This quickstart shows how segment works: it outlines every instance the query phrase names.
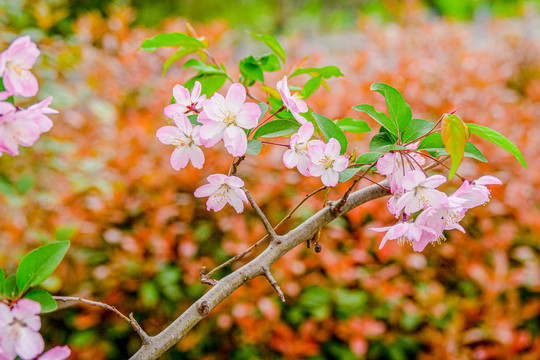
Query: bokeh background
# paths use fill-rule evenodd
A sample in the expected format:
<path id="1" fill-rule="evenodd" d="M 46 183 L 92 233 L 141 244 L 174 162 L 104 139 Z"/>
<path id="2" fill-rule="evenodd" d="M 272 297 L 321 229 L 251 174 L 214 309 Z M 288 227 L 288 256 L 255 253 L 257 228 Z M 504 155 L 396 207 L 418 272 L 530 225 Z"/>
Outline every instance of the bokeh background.
<path id="1" fill-rule="evenodd" d="M 321 88 L 309 101 L 311 108 L 330 117 L 361 116 L 350 107 L 364 102 L 384 110 L 383 98 L 368 89 L 372 82 L 386 82 L 401 90 L 416 116 L 434 121 L 455 107 L 465 121 L 486 125 L 502 132 L 521 148 L 530 170 L 524 170 L 512 156 L 480 139 L 476 143 L 490 161 L 485 164 L 466 159 L 459 172 L 471 180 L 487 173 L 499 177 L 505 185 L 494 188 L 490 204 L 470 211 L 463 222 L 468 234 L 449 232 L 447 242 L 419 253 L 392 243 L 378 251 L 381 236 L 367 229 L 392 223 L 383 199 L 371 202 L 332 223 L 320 233 L 321 254 L 300 245 L 275 264 L 273 271 L 288 300 L 283 304 L 264 279 L 253 280 L 220 305 L 183 340 L 162 358 L 167 359 L 512 359 L 540 359 L 540 168 L 540 22 L 538 1 L 468 0 L 382 1 L 283 1 L 208 1 L 0 0 L 0 49 L 21 34 L 30 34 L 43 52 L 34 69 L 42 85 L 38 97 L 54 96 L 54 107 L 59 109 L 53 130 L 16 158 L 0 157 L 0 264 L 6 272 L 14 272 L 22 254 L 55 238 L 72 240 L 72 246 L 61 266 L 44 285 L 51 293 L 77 295 L 110 303 L 126 313 L 133 312 L 150 334 L 158 333 L 208 288 L 198 282 L 200 267 L 213 268 L 264 236 L 264 228 L 251 210 L 239 216 L 229 207 L 217 214 L 206 212 L 204 201 L 191 195 L 210 173 L 227 171 L 231 160 L 223 150 L 206 151 L 207 163 L 202 171 L 189 167 L 177 173 L 167 164 L 171 149 L 157 142 L 155 131 L 167 122 L 161 111 L 169 102 L 174 84 L 186 81 L 193 73 L 176 64 L 162 77 L 162 63 L 174 51 L 166 48 L 151 54 L 137 50 L 143 40 L 160 32 L 184 31 L 187 20 L 210 41 L 212 53 L 234 74 L 238 74 L 235 61 L 247 54 L 268 52 L 244 30 L 273 33 L 284 45 L 290 66 L 309 54 L 308 66 L 338 65 L 346 77 L 329 80 L 330 93 Z M 43 317 L 43 334 L 48 345 L 69 344 L 75 359 L 125 359 L 139 348 L 140 341 L 128 325 L 109 311 L 73 305 Z M 281 166 L 282 149 L 264 149 L 260 157 L 248 157 L 238 172 L 272 222 L 277 223 L 305 194 L 321 186 L 318 179 L 307 179 Z M 280 229 L 284 233 L 321 208 L 323 196 L 311 200 Z M 360 151 L 367 149 L 370 134 L 352 134 L 351 139 Z M 241 261 L 218 272 L 218 278 L 241 266 Z M 272 84 L 284 75 L 279 71 L 268 83 Z M 454 180 L 446 189 L 452 191 L 460 184 Z M 329 195 L 338 197 L 340 188 Z"/>

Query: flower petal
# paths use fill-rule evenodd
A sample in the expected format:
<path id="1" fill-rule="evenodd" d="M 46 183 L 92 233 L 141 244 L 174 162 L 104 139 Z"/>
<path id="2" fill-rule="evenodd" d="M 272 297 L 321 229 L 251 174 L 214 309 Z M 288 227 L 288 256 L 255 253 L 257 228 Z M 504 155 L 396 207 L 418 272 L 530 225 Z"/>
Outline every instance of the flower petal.
<path id="1" fill-rule="evenodd" d="M 239 83 L 234 83 L 236 84 L 231 85 L 226 95 L 226 99 L 228 110 L 234 113 L 238 113 L 242 109 L 242 105 L 246 102 L 246 90 L 243 85 Z M 254 105 L 258 107 L 255 103 Z M 260 117 L 260 110 L 259 115 Z"/>

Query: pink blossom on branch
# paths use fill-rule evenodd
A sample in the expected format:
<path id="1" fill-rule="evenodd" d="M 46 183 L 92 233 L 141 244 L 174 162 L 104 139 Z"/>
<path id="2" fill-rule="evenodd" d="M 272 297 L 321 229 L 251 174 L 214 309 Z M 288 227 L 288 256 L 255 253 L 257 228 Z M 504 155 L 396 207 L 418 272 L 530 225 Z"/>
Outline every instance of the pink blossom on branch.
<path id="1" fill-rule="evenodd" d="M 194 194 L 197 197 L 209 197 L 207 201 L 207 210 L 219 211 L 228 203 L 233 206 L 237 213 L 241 213 L 244 208 L 244 203 L 248 202 L 246 195 L 241 188 L 244 186 L 244 182 L 239 177 L 233 176 L 228 176 L 221 174 L 214 174 L 207 177 L 208 184 L 202 186 L 197 189 Z"/>
<path id="2" fill-rule="evenodd" d="M 349 158 L 339 153 L 341 148 L 339 142 L 332 137 L 327 144 L 308 147 L 308 154 L 311 161 L 308 170 L 311 176 L 321 177 L 322 184 L 331 187 L 337 186 L 339 179 L 339 172 L 345 170 L 349 164 Z"/>
<path id="3" fill-rule="evenodd" d="M 412 245 L 414 251 L 422 251 L 429 242 L 434 241 L 437 237 L 437 232 L 429 227 L 413 222 L 399 222 L 392 226 L 379 228 L 371 228 L 371 230 L 378 232 L 386 232 L 380 244 L 379 249 L 382 249 L 388 240 L 397 240 L 399 245 L 407 244 Z"/>
<path id="4" fill-rule="evenodd" d="M 203 101 L 206 100 L 206 95 L 200 95 L 201 91 L 201 84 L 199 81 L 195 81 L 191 94 L 187 88 L 186 88 L 178 84 L 173 87 L 173 96 L 176 102 L 176 103 L 166 106 L 164 110 L 164 114 L 168 117 L 172 119 L 175 114 L 179 115 L 186 114 L 190 114 L 197 113 L 201 110 Z"/>
<path id="5" fill-rule="evenodd" d="M 298 92 L 295 92 L 292 96 L 287 83 L 287 78 L 285 75 L 282 80 L 278 82 L 276 86 L 282 98 L 283 103 L 285 107 L 290 110 L 292 114 L 299 123 L 304 124 L 308 121 L 298 113 L 303 113 L 308 111 L 308 107 L 304 100 L 300 96 Z"/>
<path id="6" fill-rule="evenodd" d="M 27 299 L 21 299 L 11 308 L 5 304 L 0 303 L 0 348 L 1 346 L 0 354 L 4 353 L 8 358 L 13 359 L 18 355 L 22 360 L 33 359 L 43 352 L 44 348 L 44 342 L 39 332 L 41 325 L 41 320 L 39 316 L 41 312 L 41 305 L 37 302 Z"/>
<path id="7" fill-rule="evenodd" d="M 203 110 L 198 117 L 198 121 L 203 124 L 200 130 L 201 143 L 207 147 L 213 146 L 223 139 L 226 148 L 229 153 L 234 156 L 241 156 L 245 154 L 247 147 L 247 136 L 243 129 L 252 129 L 256 126 L 261 115 L 261 111 L 258 105 L 250 102 L 246 103 L 246 90 L 242 84 L 237 83 L 230 86 L 225 98 L 219 93 L 214 94 L 211 98 L 203 102 Z"/>
<path id="8" fill-rule="evenodd" d="M 13 156 L 17 156 L 19 153 L 18 147 L 19 145 L 27 147 L 33 145 L 38 139 L 41 133 L 40 125 L 36 122 L 35 117 L 28 113 L 24 113 L 23 111 L 17 112 L 15 107 L 11 104 L 6 102 L 0 102 L 0 157 L 3 151 Z"/>
<path id="9" fill-rule="evenodd" d="M 55 346 L 55 347 L 42 354 L 37 360 L 63 360 L 68 359 L 71 354 L 71 351 L 68 346 Z"/>
<path id="10" fill-rule="evenodd" d="M 176 126 L 163 126 L 157 131 L 156 135 L 160 142 L 167 145 L 174 145 L 175 147 L 170 159 L 171 166 L 177 171 L 187 166 L 190 159 L 192 164 L 195 168 L 202 169 L 205 160 L 204 154 L 199 147 L 201 144 L 199 137 L 200 126 L 193 127 L 186 115 L 182 114 L 174 114 L 173 119 Z"/>
<path id="11" fill-rule="evenodd" d="M 21 36 L 13 41 L 0 55 L 0 76 L 7 91 L 11 95 L 18 95 L 26 97 L 31 97 L 37 94 L 39 87 L 37 79 L 30 71 L 41 52 L 37 48 L 36 44 L 32 42 L 29 36 Z"/>
<path id="12" fill-rule="evenodd" d="M 286 150 L 283 156 L 283 162 L 286 167 L 290 169 L 297 167 L 300 173 L 305 176 L 311 176 L 308 169 L 311 161 L 308 155 L 308 149 L 312 146 L 324 146 L 323 142 L 319 140 L 310 140 L 314 132 L 314 127 L 312 123 L 306 122 L 300 127 L 299 131 L 291 136 L 290 141 L 290 148 Z"/>
<path id="13" fill-rule="evenodd" d="M 464 200 L 463 208 L 464 207 L 468 209 L 485 204 L 490 201 L 490 190 L 484 185 L 502 185 L 502 182 L 497 178 L 492 176 L 486 175 L 488 176 L 483 176 L 476 180 L 472 182 L 465 180 L 461 186 L 453 195 Z"/>
<path id="14" fill-rule="evenodd" d="M 425 160 L 422 156 L 412 152 L 390 152 L 381 157 L 377 162 L 377 169 L 379 173 L 387 176 L 390 187 L 392 193 L 400 193 L 405 190 L 401 186 L 401 182 L 404 176 L 406 176 L 410 171 L 417 170 L 421 170 L 421 166 L 425 164 Z M 406 149 L 410 151 L 417 149 L 419 143 L 407 145 Z"/>
<path id="15" fill-rule="evenodd" d="M 408 173 L 402 180 L 401 185 L 405 192 L 401 198 L 396 202 L 396 210 L 399 211 L 403 210 L 405 214 L 409 215 L 428 207 L 439 207 L 447 203 L 447 194 L 435 189 L 435 188 L 447 181 L 443 175 L 435 175 L 428 178 L 422 170 L 415 170 Z"/>

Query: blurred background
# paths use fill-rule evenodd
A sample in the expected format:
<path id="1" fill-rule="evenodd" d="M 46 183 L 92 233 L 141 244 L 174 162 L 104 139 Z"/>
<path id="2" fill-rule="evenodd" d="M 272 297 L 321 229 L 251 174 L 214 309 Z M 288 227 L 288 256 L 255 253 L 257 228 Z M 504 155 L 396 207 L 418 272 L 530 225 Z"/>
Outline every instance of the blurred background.
<path id="1" fill-rule="evenodd" d="M 78 295 L 112 304 L 125 313 L 133 312 L 149 334 L 157 334 L 208 288 L 198 282 L 201 267 L 213 268 L 264 236 L 264 228 L 252 211 L 238 215 L 229 207 L 217 214 L 206 212 L 204 201 L 191 195 L 210 173 L 227 171 L 231 160 L 223 150 L 206 150 L 207 161 L 202 171 L 189 167 L 176 173 L 168 164 L 171 148 L 158 143 L 154 132 L 167 122 L 161 111 L 170 101 L 173 86 L 195 75 L 176 62 L 162 77 L 162 64 L 174 49 L 146 53 L 138 49 L 143 40 L 161 32 L 185 31 L 187 20 L 210 41 L 212 54 L 236 76 L 239 57 L 268 52 L 245 31 L 270 32 L 281 41 L 288 55 L 288 68 L 308 55 L 306 66 L 338 65 L 346 77 L 328 80 L 331 93 L 321 88 L 307 101 L 314 110 L 333 118 L 360 115 L 350 107 L 364 102 L 385 110 L 382 97 L 368 90 L 372 82 L 387 82 L 402 92 L 415 117 L 436 121 L 442 113 L 457 109 L 464 121 L 487 125 L 509 137 L 522 151 L 530 169 L 525 171 L 512 156 L 479 138 L 476 143 L 490 161 L 485 164 L 466 159 L 458 172 L 470 180 L 489 173 L 503 180 L 504 186 L 494 187 L 490 204 L 470 211 L 463 222 L 468 234 L 449 232 L 447 242 L 419 253 L 393 243 L 378 251 L 380 236 L 367 228 L 392 224 L 384 199 L 369 203 L 330 224 L 320 235 L 321 254 L 300 245 L 275 264 L 274 273 L 288 300 L 283 305 L 265 279 L 256 279 L 239 289 L 162 358 L 167 359 L 477 359 L 540 359 L 540 178 L 538 149 L 540 145 L 540 1 L 467 0 L 383 1 L 360 0 L 260 1 L 42 0 L 0 0 L 0 50 L 20 34 L 30 34 L 43 52 L 34 68 L 41 86 L 38 98 L 54 96 L 54 128 L 17 158 L 0 157 L 0 266 L 12 274 L 23 254 L 53 239 L 72 239 L 72 246 L 61 266 L 45 284 L 47 290 L 60 295 Z M 112 313 L 85 306 L 71 306 L 43 317 L 43 334 L 48 345 L 69 344 L 75 359 L 124 359 L 137 350 L 141 342 L 128 325 Z M 321 184 L 282 167 L 282 149 L 264 149 L 259 158 L 248 157 L 238 172 L 272 223 L 277 223 L 303 196 Z M 284 233 L 321 208 L 323 197 L 310 199 L 280 230 Z M 350 139 L 360 151 L 366 150 L 371 134 L 351 134 Z M 218 278 L 241 266 L 240 261 L 218 272 Z M 453 180 L 445 189 L 450 192 L 460 184 Z M 280 71 L 268 83 L 273 84 L 284 75 Z M 301 76 L 292 83 L 302 85 L 305 80 Z M 329 194 L 336 199 L 342 187 Z"/>

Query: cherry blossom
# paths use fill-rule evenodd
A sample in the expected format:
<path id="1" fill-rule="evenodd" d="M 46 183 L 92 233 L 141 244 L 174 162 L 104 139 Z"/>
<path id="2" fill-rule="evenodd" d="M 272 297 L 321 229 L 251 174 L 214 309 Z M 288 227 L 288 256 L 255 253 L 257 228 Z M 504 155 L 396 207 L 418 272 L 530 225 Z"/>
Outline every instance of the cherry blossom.
<path id="1" fill-rule="evenodd" d="M 219 211 L 228 203 L 233 206 L 237 213 L 241 213 L 244 208 L 243 202 L 248 202 L 246 195 L 241 188 L 244 186 L 244 182 L 239 177 L 233 176 L 228 176 L 221 174 L 214 174 L 207 177 L 208 184 L 202 186 L 197 189 L 194 194 L 197 197 L 209 197 L 207 201 L 207 210 Z"/>
<path id="2" fill-rule="evenodd" d="M 199 137 L 200 126 L 193 127 L 187 116 L 183 114 L 174 114 L 173 119 L 176 126 L 164 126 L 157 130 L 156 135 L 160 142 L 167 145 L 174 145 L 175 147 L 170 159 L 171 166 L 177 171 L 187 166 L 190 159 L 192 164 L 195 168 L 202 169 L 205 160 L 203 151 L 199 148 L 201 144 Z"/>
<path id="3" fill-rule="evenodd" d="M 202 107 L 202 102 L 206 99 L 206 95 L 200 95 L 201 91 L 201 84 L 199 81 L 195 81 L 195 83 L 191 92 L 186 88 L 178 84 L 173 87 L 173 96 L 176 102 L 176 103 L 166 106 L 164 110 L 164 114 L 169 118 L 173 118 L 173 115 L 178 114 L 176 115 L 186 114 L 199 113 Z"/>
<path id="4" fill-rule="evenodd" d="M 39 87 L 37 79 L 30 71 L 40 54 L 36 44 L 31 41 L 30 36 L 21 36 L 13 41 L 0 55 L 0 76 L 7 91 L 11 95 L 18 95 L 26 97 L 31 97 L 37 94 Z"/>
<path id="5" fill-rule="evenodd" d="M 330 187 L 333 187 L 337 185 L 339 178 L 339 172 L 345 170 L 349 164 L 349 159 L 345 156 L 340 154 L 340 150 L 341 148 L 339 142 L 332 137 L 327 144 L 322 145 L 310 146 L 308 149 L 308 154 L 311 161 L 308 170 L 312 176 L 320 176 L 323 184 Z"/>
<path id="6" fill-rule="evenodd" d="M 421 166 L 425 164 L 425 159 L 420 155 L 411 151 L 417 149 L 419 145 L 418 143 L 407 145 L 405 149 L 412 152 L 390 152 L 381 157 L 377 162 L 377 169 L 379 173 L 387 176 L 390 187 L 392 193 L 400 193 L 404 191 L 401 185 L 402 178 L 412 170 L 421 170 Z"/>
<path id="7" fill-rule="evenodd" d="M 52 120 L 46 115 L 51 114 L 57 114 L 58 111 L 49 107 L 52 102 L 53 98 L 48 96 L 47 98 L 37 103 L 32 105 L 26 109 L 21 110 L 17 112 L 16 117 L 25 118 L 30 118 L 34 120 L 38 125 L 42 133 L 47 132 L 52 128 L 53 124 Z"/>
<path id="8" fill-rule="evenodd" d="M 399 211 L 403 210 L 405 214 L 409 215 L 427 207 L 440 207 L 448 202 L 446 193 L 434 189 L 446 181 L 445 177 L 441 175 L 434 175 L 428 178 L 422 170 L 415 170 L 408 173 L 402 180 L 401 186 L 406 191 L 396 204 L 396 210 Z"/>
<path id="9" fill-rule="evenodd" d="M 298 113 L 303 113 L 308 111 L 308 108 L 304 100 L 303 100 L 300 95 L 298 91 L 291 95 L 287 82 L 287 78 L 285 75 L 282 80 L 277 82 L 277 88 L 282 98 L 284 106 L 288 108 L 297 121 L 302 124 L 304 124 L 308 121 Z"/>
<path id="10" fill-rule="evenodd" d="M 63 360 L 68 359 L 71 354 L 71 351 L 68 346 L 55 346 L 55 347 L 42 354 L 37 360 Z"/>
<path id="11" fill-rule="evenodd" d="M 492 176 L 486 175 L 488 176 L 483 176 L 476 180 L 472 182 L 465 180 L 461 186 L 453 195 L 464 200 L 463 208 L 464 207 L 468 209 L 485 204 L 490 201 L 490 190 L 484 185 L 502 185 L 502 182 L 497 178 Z"/>
<path id="12" fill-rule="evenodd" d="M 323 141 L 317 140 L 310 140 L 314 132 L 314 127 L 312 123 L 306 122 L 300 127 L 299 131 L 291 136 L 290 143 L 290 148 L 286 150 L 283 156 L 283 162 L 286 167 L 290 169 L 297 167 L 299 172 L 305 176 L 310 176 L 308 168 L 311 162 L 311 161 L 308 155 L 308 147 L 324 145 Z"/>
<path id="13" fill-rule="evenodd" d="M 247 147 L 247 136 L 243 129 L 250 129 L 255 128 L 262 112 L 256 103 L 246 103 L 246 90 L 242 84 L 237 83 L 230 86 L 225 98 L 219 93 L 214 94 L 211 98 L 203 102 L 203 110 L 198 117 L 198 121 L 203 124 L 200 130 L 201 143 L 207 147 L 211 147 L 223 139 L 226 148 L 229 153 L 234 156 L 241 156 L 245 154 Z"/>
<path id="14" fill-rule="evenodd" d="M 428 243 L 433 241 L 438 237 L 437 232 L 429 227 L 416 222 L 399 222 L 392 226 L 379 228 L 371 228 L 371 230 L 379 232 L 386 232 L 380 244 L 379 249 L 382 249 L 388 240 L 397 240 L 399 245 L 402 245 L 406 243 L 413 246 L 413 251 L 422 251 Z"/>
<path id="15" fill-rule="evenodd" d="M 41 133 L 40 123 L 36 120 L 36 116 L 31 112 L 19 111 L 21 112 L 16 112 L 16 108 L 11 104 L 6 102 L 0 102 L 0 153 L 5 152 L 13 156 L 17 156 L 19 154 L 18 147 L 19 145 L 27 147 L 33 145 L 38 139 Z"/>
<path id="16" fill-rule="evenodd" d="M 41 320 L 39 316 L 41 309 L 41 305 L 37 302 L 27 299 L 20 299 L 11 309 L 6 304 L 0 303 L 0 345 L 8 358 L 13 359 L 18 355 L 22 360 L 33 359 L 43 352 L 44 348 L 44 342 L 39 332 L 41 325 Z"/>

